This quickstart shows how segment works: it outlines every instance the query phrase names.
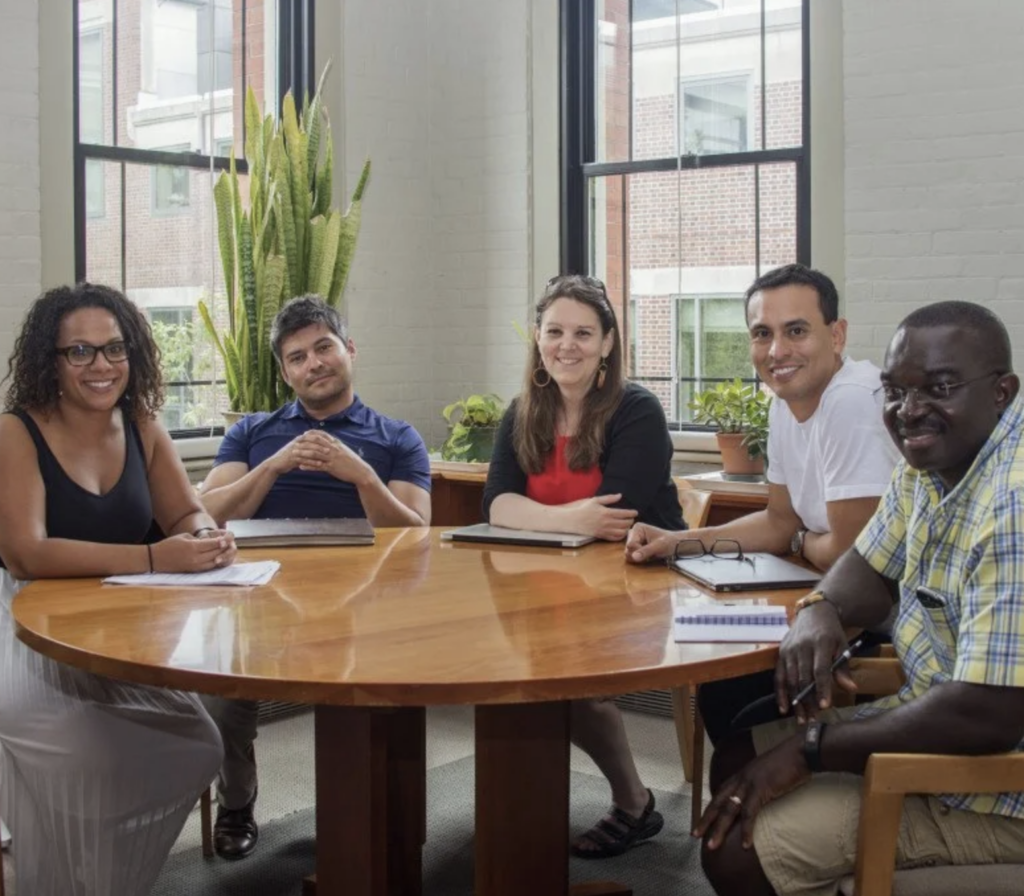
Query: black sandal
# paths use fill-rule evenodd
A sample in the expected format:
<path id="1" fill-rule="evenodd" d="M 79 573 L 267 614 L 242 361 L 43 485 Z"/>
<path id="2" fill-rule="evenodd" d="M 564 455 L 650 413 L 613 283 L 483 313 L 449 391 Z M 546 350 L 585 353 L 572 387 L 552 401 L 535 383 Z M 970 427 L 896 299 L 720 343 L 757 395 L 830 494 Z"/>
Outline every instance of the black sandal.
<path id="1" fill-rule="evenodd" d="M 652 792 L 648 789 L 649 799 L 645 808 L 639 817 L 633 817 L 620 808 L 613 805 L 606 816 L 590 829 L 580 836 L 580 840 L 588 840 L 595 848 L 583 848 L 576 843 L 572 844 L 570 851 L 574 857 L 586 859 L 598 859 L 618 856 L 639 843 L 653 837 L 661 831 L 664 823 L 662 815 L 655 810 L 655 800 Z"/>

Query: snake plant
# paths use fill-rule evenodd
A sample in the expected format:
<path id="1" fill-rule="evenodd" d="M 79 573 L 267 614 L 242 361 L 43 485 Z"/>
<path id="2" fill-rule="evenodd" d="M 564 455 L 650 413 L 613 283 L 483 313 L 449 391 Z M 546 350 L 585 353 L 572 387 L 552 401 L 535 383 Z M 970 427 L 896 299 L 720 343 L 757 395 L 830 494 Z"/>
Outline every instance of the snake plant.
<path id="1" fill-rule="evenodd" d="M 344 315 L 343 296 L 360 228 L 362 199 L 371 169 L 367 159 L 346 213 L 330 208 L 334 157 L 330 124 L 321 98 L 326 67 L 311 102 L 307 96 L 300 114 L 290 91 L 283 100 L 281 120 L 262 116 L 251 86 L 245 96 L 245 158 L 248 165 L 248 203 L 244 202 L 233 153 L 229 171 L 221 174 L 213 189 L 219 247 L 225 286 L 226 314 L 219 315 L 227 327 L 220 331 L 211 308 L 200 300 L 199 313 L 222 358 L 231 411 L 249 412 L 276 409 L 289 397 L 271 353 L 269 335 L 272 320 L 284 302 L 297 295 L 316 292 Z"/>

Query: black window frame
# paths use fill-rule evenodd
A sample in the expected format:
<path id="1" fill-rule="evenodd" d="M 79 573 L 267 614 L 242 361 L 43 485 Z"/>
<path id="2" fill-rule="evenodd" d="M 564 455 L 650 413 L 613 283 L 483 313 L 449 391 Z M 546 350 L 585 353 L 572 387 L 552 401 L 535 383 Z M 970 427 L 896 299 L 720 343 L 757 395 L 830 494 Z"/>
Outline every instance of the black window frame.
<path id="1" fill-rule="evenodd" d="M 73 92 L 72 96 L 74 193 L 73 198 L 75 277 L 78 282 L 85 280 L 87 268 L 87 221 L 96 219 L 87 212 L 86 167 L 89 160 L 120 164 L 120 285 L 122 289 L 126 279 L 126 246 L 125 213 L 126 201 L 125 166 L 129 164 L 170 167 L 208 171 L 228 171 L 231 158 L 200 153 L 142 149 L 119 145 L 116 112 L 118 105 L 117 43 L 118 29 L 118 2 L 112 2 L 111 96 L 103 98 L 104 107 L 115 111 L 110 144 L 87 143 L 80 139 L 79 1 L 72 0 L 72 54 Z M 279 118 L 284 97 L 290 89 L 298 99 L 314 93 L 316 87 L 314 50 L 315 36 L 315 0 L 277 0 L 277 83 L 276 112 Z M 223 425 L 171 431 L 175 439 L 224 435 Z M 166 382 L 165 387 L 224 385 L 224 380 L 196 380 L 185 382 Z M 236 160 L 236 169 L 241 174 L 248 174 L 247 162 L 241 158 Z M 243 0 L 241 28 L 244 34 L 248 0 Z M 242 65 L 242 82 L 246 84 L 244 55 Z M 240 142 L 244 146 L 244 115 Z"/>
<path id="2" fill-rule="evenodd" d="M 561 128 L 560 241 L 560 262 L 562 271 L 592 274 L 589 248 L 590 218 L 589 197 L 591 180 L 618 175 L 753 166 L 755 182 L 755 270 L 761 274 L 759 187 L 760 164 L 794 163 L 796 185 L 796 261 L 811 265 L 811 228 L 810 31 L 811 1 L 801 0 L 802 97 L 801 146 L 704 155 L 685 154 L 654 159 L 597 162 L 596 99 L 597 95 L 595 45 L 597 0 L 560 0 L 560 124 Z M 767 116 L 765 67 L 766 25 L 766 0 L 760 0 L 761 94 L 761 146 L 766 145 Z M 671 382 L 677 395 L 682 383 L 695 381 L 695 377 L 671 376 L 636 377 L 638 382 Z M 626 335 L 633 332 L 629 311 L 629 295 L 623 295 L 621 329 Z M 713 428 L 670 421 L 670 429 L 681 431 L 709 431 Z M 720 381 L 712 378 L 701 378 L 705 385 Z M 630 21 L 634 2 L 630 0 Z"/>

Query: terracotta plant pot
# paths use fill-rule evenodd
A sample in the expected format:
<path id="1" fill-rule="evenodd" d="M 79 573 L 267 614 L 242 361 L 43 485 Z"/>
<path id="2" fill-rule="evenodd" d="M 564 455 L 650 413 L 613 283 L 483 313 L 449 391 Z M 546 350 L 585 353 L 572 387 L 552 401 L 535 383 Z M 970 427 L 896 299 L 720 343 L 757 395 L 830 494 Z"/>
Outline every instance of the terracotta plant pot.
<path id="1" fill-rule="evenodd" d="M 760 456 L 754 458 L 750 457 L 746 446 L 742 444 L 745 433 L 717 433 L 716 437 L 722 458 L 723 472 L 730 474 L 743 474 L 747 475 L 764 473 L 764 459 Z"/>

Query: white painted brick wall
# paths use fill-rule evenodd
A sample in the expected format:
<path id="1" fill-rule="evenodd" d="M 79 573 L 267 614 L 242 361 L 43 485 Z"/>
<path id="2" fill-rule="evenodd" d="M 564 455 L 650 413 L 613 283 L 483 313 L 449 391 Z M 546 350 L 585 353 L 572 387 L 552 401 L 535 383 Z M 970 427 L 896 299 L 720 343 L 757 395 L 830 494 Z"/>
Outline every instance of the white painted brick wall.
<path id="1" fill-rule="evenodd" d="M 495 391 L 508 398 L 517 392 L 526 353 L 510 322 L 525 320 L 530 300 L 530 163 L 529 0 L 346 0 L 344 25 L 345 135 L 347 178 L 353 184 L 363 157 L 372 156 L 375 173 L 364 206 L 363 228 L 348 294 L 352 332 L 362 355 L 357 360 L 357 388 L 364 400 L 380 410 L 413 423 L 433 448 L 446 434 L 440 412 L 446 404 L 470 392 Z"/>
<path id="2" fill-rule="evenodd" d="M 1024 4 L 1016 0 L 845 0 L 844 5 L 846 314 L 850 322 L 849 354 L 879 361 L 897 323 L 912 309 L 936 300 L 962 299 L 985 304 L 1002 317 L 1020 354 L 1024 349 L 1024 62 L 1020 50 L 1024 36 Z"/>
<path id="3" fill-rule="evenodd" d="M 0 0 L 0 133 L 3 137 L 0 141 L 0 361 L 8 357 L 27 305 L 40 292 L 41 274 L 40 216 L 38 12 L 36 4 L 15 0 Z"/>

